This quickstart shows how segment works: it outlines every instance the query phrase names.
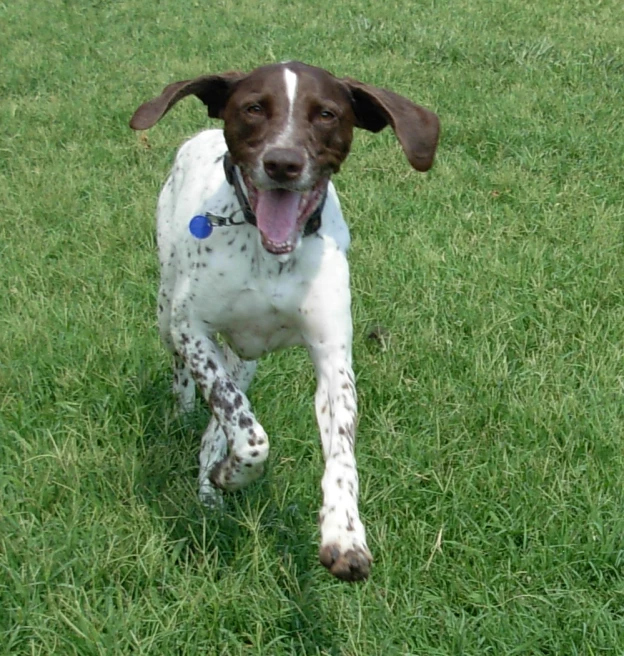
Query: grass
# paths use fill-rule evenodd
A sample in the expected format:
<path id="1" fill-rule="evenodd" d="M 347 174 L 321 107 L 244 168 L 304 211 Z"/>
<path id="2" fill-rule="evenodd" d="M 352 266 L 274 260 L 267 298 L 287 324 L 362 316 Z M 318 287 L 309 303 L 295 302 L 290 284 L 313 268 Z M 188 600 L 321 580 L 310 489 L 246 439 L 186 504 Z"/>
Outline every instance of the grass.
<path id="1" fill-rule="evenodd" d="M 0 654 L 87 654 L 588 655 L 624 653 L 624 287 L 622 169 L 624 158 L 624 13 L 618 0 L 577 1 L 323 2 L 85 2 L 24 0 L 1 4 L 3 71 L 0 81 L 0 199 L 4 214 L 0 227 L 0 633 Z M 317 565 L 317 513 L 322 465 L 312 406 L 314 379 L 304 352 L 275 353 L 263 361 L 250 397 L 272 440 L 271 466 L 263 481 L 228 499 L 223 517 L 200 508 L 194 493 L 199 435 L 208 418 L 202 407 L 185 423 L 173 418 L 167 357 L 158 341 L 154 310 L 158 276 L 153 223 L 155 199 L 177 145 L 206 124 L 202 108 L 192 99 L 180 105 L 142 141 L 126 127 L 134 108 L 172 81 L 292 57 L 401 92 L 440 114 L 444 132 L 435 169 L 424 177 L 410 171 L 391 132 L 357 135 L 353 154 L 336 181 L 351 228 L 356 367 L 361 412 L 357 439 L 363 511 L 375 560 L 371 581 L 355 587 L 334 581 Z M 365 339 L 370 325 L 380 323 L 388 330 L 383 345 Z"/>

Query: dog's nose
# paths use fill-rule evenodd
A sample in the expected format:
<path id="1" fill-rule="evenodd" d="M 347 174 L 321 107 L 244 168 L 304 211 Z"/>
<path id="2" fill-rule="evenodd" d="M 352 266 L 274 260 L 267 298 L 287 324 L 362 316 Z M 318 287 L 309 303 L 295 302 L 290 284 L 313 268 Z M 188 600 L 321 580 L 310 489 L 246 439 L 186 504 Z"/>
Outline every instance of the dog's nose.
<path id="1" fill-rule="evenodd" d="M 286 182 L 296 180 L 302 173 L 305 163 L 305 159 L 303 153 L 298 150 L 290 148 L 273 148 L 265 153 L 263 160 L 263 164 L 265 171 L 270 178 L 278 182 Z"/>

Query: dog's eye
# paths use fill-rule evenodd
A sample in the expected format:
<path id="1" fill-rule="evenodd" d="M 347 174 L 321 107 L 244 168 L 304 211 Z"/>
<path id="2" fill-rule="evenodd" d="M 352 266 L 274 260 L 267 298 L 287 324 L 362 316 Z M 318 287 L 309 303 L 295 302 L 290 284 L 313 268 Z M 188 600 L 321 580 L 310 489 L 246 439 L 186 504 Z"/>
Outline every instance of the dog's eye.
<path id="1" fill-rule="evenodd" d="M 332 121 L 336 118 L 336 114 L 328 109 L 324 109 L 319 112 L 319 118 L 325 122 L 329 122 Z"/>
<path id="2" fill-rule="evenodd" d="M 247 106 L 245 110 L 247 114 L 254 116 L 260 116 L 264 114 L 264 110 L 262 106 L 258 103 L 254 103 Z"/>

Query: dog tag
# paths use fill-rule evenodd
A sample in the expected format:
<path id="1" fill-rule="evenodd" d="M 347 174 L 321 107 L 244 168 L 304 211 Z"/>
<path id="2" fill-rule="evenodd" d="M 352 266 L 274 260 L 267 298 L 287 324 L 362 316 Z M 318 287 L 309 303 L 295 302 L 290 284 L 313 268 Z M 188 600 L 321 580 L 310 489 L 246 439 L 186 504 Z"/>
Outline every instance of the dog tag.
<path id="1" fill-rule="evenodd" d="M 208 217 L 203 215 L 199 215 L 192 218 L 189 224 L 189 230 L 193 236 L 199 239 L 205 239 L 212 233 L 213 227 L 212 223 Z"/>

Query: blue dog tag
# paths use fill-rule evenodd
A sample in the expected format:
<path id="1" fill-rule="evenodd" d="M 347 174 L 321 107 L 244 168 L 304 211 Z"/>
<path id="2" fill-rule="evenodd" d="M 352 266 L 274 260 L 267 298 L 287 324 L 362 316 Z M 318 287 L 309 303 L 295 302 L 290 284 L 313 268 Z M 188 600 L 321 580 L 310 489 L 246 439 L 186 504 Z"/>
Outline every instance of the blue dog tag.
<path id="1" fill-rule="evenodd" d="M 213 227 L 212 223 L 208 217 L 203 215 L 199 215 L 192 218 L 189 224 L 189 230 L 193 236 L 199 239 L 205 239 L 212 233 Z"/>

